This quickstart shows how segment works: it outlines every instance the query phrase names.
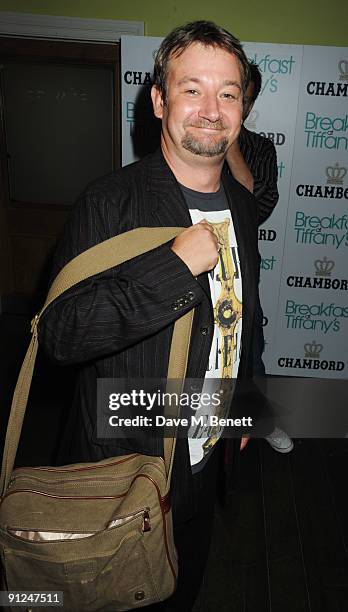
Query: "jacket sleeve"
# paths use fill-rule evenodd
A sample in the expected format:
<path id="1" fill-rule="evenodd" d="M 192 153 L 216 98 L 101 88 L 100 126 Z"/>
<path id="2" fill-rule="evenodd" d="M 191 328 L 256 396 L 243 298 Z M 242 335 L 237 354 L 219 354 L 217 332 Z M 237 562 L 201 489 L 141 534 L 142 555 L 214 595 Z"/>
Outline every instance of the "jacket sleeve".
<path id="1" fill-rule="evenodd" d="M 263 139 L 264 143 L 258 157 L 252 170 L 254 181 L 254 187 L 253 192 L 257 200 L 259 217 L 259 225 L 267 220 L 273 211 L 279 199 L 279 195 L 277 186 L 278 174 L 276 150 L 272 142 L 267 139 Z"/>
<path id="2" fill-rule="evenodd" d="M 258 223 L 260 224 L 267 220 L 273 211 L 278 201 L 279 197 L 277 185 L 278 175 L 277 156 L 275 147 L 271 140 L 248 130 L 242 127 L 239 137 L 240 149 L 245 161 L 249 168 L 254 180 L 253 193 L 256 199 L 258 211 Z"/>
<path id="3" fill-rule="evenodd" d="M 51 359 L 60 363 L 79 363 L 100 358 L 119 351 L 154 334 L 170 324 L 201 301 L 203 297 L 202 289 L 185 264 L 171 249 L 168 243 L 76 285 L 56 299 L 42 315 L 39 325 L 39 342 Z M 52 278 L 71 259 L 91 246 L 129 229 L 120 222 L 122 201 L 113 202 L 105 195 L 91 192 L 84 195 L 78 203 L 66 228 L 55 257 Z M 122 203 L 127 206 L 127 197 Z"/>

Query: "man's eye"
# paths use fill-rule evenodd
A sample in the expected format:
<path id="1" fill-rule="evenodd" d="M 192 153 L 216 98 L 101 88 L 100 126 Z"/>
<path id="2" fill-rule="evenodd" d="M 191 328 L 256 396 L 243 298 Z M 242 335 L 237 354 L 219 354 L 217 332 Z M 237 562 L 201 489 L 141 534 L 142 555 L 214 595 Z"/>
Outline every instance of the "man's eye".
<path id="1" fill-rule="evenodd" d="M 223 93 L 222 96 L 223 98 L 228 99 L 232 99 L 234 100 L 238 98 L 239 97 L 235 94 L 227 93 Z"/>
<path id="2" fill-rule="evenodd" d="M 198 93 L 197 90 L 191 89 L 188 90 L 187 89 L 185 93 L 191 94 L 193 95 Z"/>

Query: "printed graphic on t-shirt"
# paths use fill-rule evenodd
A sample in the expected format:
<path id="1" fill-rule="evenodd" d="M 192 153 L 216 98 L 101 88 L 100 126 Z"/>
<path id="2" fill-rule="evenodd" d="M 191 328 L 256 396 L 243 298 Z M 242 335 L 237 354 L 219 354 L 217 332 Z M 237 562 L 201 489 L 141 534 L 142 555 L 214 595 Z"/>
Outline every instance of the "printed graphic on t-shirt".
<path id="1" fill-rule="evenodd" d="M 229 401 L 224 402 L 223 397 L 231 397 L 231 388 L 234 384 L 233 379 L 237 378 L 240 357 L 242 324 L 242 285 L 238 249 L 231 214 L 228 209 L 224 210 L 204 211 L 189 209 L 193 223 L 197 223 L 205 218 L 212 226 L 219 243 L 219 260 L 216 266 L 208 275 L 212 302 L 214 310 L 214 332 L 206 375 L 202 392 L 211 394 L 215 392 L 221 393 L 221 401 L 219 407 L 212 412 L 212 407 L 200 406 L 197 411 L 196 416 L 204 416 L 203 423 L 208 423 L 189 428 L 189 445 L 191 465 L 195 465 L 199 469 L 221 435 L 223 427 L 209 425 L 209 415 L 216 414 L 222 418 L 228 417 Z"/>
<path id="2" fill-rule="evenodd" d="M 233 378 L 233 365 L 238 363 L 237 350 L 239 343 L 237 328 L 242 316 L 242 303 L 236 292 L 235 285 L 240 279 L 239 262 L 237 256 L 237 246 L 230 246 L 229 229 L 232 220 L 228 218 L 220 223 L 212 223 L 219 245 L 219 262 L 212 272 L 214 284 L 220 284 L 220 293 L 214 305 L 214 322 L 218 329 L 210 357 L 214 359 L 214 364 L 209 362 L 209 370 L 219 371 L 219 378 Z"/>

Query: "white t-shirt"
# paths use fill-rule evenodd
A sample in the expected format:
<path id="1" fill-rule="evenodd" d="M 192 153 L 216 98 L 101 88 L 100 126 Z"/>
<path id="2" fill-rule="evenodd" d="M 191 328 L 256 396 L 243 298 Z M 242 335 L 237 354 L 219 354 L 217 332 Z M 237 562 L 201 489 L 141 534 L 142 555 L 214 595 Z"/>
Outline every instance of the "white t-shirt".
<path id="1" fill-rule="evenodd" d="M 202 392 L 211 394 L 220 391 L 222 379 L 226 385 L 226 379 L 236 379 L 240 360 L 242 325 L 242 284 L 238 248 L 231 214 L 223 187 L 216 193 L 200 193 L 181 186 L 182 191 L 188 206 L 193 225 L 204 219 L 213 225 L 214 231 L 218 238 L 220 246 L 220 255 L 218 263 L 212 271 L 208 274 L 212 303 L 214 310 L 214 331 L 208 365 Z M 208 425 L 195 425 L 189 429 L 189 441 L 190 461 L 195 471 L 202 468 L 207 457 L 222 433 L 222 428 L 218 426 L 214 428 Z M 217 408 L 211 405 L 199 407 L 196 413 L 197 417 L 216 413 Z M 230 406 L 221 401 L 218 411 L 220 417 L 227 416 L 226 412 Z M 235 383 L 231 380 L 231 386 Z"/>

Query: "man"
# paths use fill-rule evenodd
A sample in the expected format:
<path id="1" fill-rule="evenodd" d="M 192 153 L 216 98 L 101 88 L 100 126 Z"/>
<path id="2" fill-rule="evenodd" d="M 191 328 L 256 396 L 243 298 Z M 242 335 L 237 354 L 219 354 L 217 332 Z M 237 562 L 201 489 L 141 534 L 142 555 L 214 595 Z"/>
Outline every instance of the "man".
<path id="1" fill-rule="evenodd" d="M 267 220 L 273 211 L 279 199 L 277 184 L 278 172 L 276 151 L 272 141 L 254 132 L 250 131 L 242 125 L 238 139 L 234 141 L 228 151 L 226 158 L 229 168 L 235 178 L 251 192 L 256 198 L 260 224 Z M 245 122 L 253 108 L 261 90 L 262 82 L 262 76 L 258 66 L 252 62 L 248 65 L 250 69 L 250 80 L 244 98 L 243 123 Z M 264 349 L 264 338 L 262 326 L 263 314 L 260 303 L 258 303 L 255 320 L 254 374 L 265 376 L 265 368 L 261 356 Z M 285 454 L 290 452 L 293 448 L 293 442 L 284 431 L 277 427 L 265 438 L 271 447 L 278 452 Z"/>
<path id="2" fill-rule="evenodd" d="M 238 138 L 228 150 L 226 159 L 233 176 L 253 194 L 257 201 L 259 217 L 259 223 L 266 221 L 274 210 L 279 198 L 277 183 L 278 176 L 276 151 L 272 142 L 266 138 L 245 128 L 244 123 L 252 110 L 261 90 L 262 78 L 259 67 L 250 61 L 250 80 L 244 97 L 243 124 Z"/>
<path id="3" fill-rule="evenodd" d="M 161 455 L 164 447 L 160 441 L 144 435 L 134 438 L 129 434 L 120 440 L 98 440 L 96 433 L 96 382 L 98 377 L 133 378 L 166 378 L 174 321 L 194 306 L 195 312 L 188 362 L 187 377 L 203 379 L 209 370 L 221 377 L 247 379 L 252 373 L 252 333 L 258 284 L 257 213 L 253 196 L 232 178 L 221 174 L 226 152 L 238 136 L 242 120 L 243 96 L 248 78 L 248 63 L 239 42 L 229 33 L 211 22 L 194 22 L 173 31 L 161 44 L 155 63 L 155 81 L 152 91 L 154 114 L 162 121 L 161 150 L 92 184 L 80 198 L 56 254 L 54 275 L 74 256 L 99 242 L 138 226 L 186 226 L 186 230 L 173 241 L 80 284 L 67 292 L 49 307 L 41 322 L 39 333 L 40 341 L 52 358 L 61 363 L 81 363 L 81 368 L 74 407 L 58 459 L 59 463 L 97 460 L 136 451 L 151 455 Z M 216 489 L 218 458 L 214 436 L 207 436 L 205 447 L 188 449 L 187 440 L 178 439 L 172 479 L 172 499 L 175 539 L 179 555 L 179 579 L 177 592 L 166 602 L 153 608 L 157 610 L 191 610 L 200 585 L 208 553 Z M 228 299 L 222 300 L 224 290 L 229 293 Z"/>

